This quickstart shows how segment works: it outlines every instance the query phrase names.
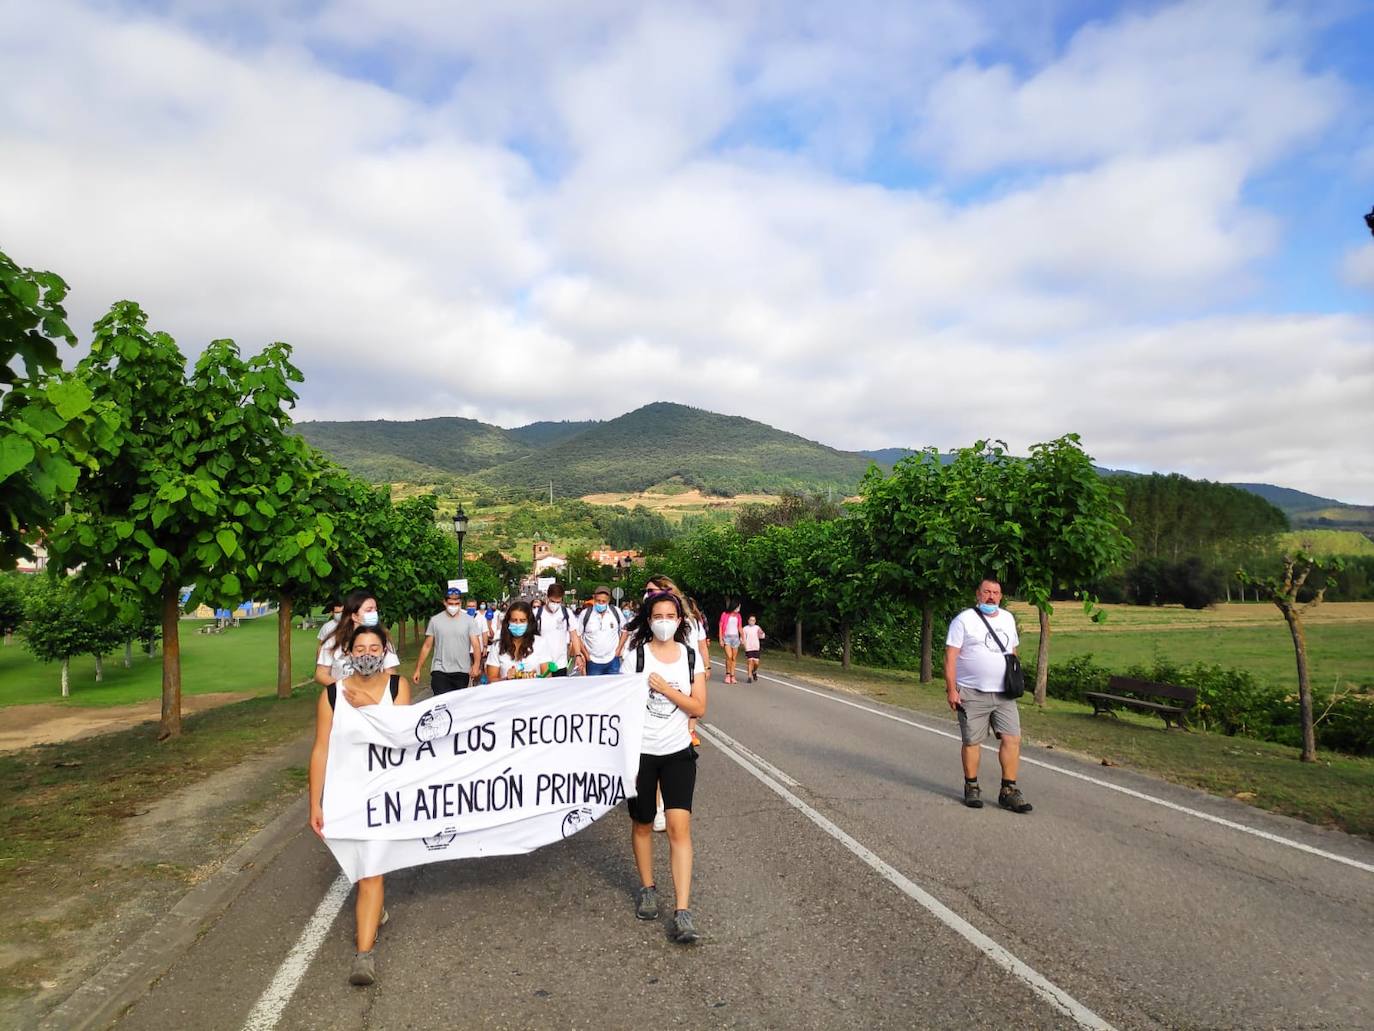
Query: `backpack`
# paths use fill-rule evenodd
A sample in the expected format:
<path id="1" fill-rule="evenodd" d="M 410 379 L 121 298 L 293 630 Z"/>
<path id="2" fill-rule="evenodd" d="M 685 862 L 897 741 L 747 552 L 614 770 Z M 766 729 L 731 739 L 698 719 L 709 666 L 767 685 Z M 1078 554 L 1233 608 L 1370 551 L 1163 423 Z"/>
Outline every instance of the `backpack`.
<path id="1" fill-rule="evenodd" d="M 581 622 L 583 634 L 586 633 L 590 618 L 594 611 L 593 609 L 589 608 L 584 611 Z M 623 625 L 622 620 L 622 613 L 618 607 L 611 607 L 607 610 L 615 614 L 617 630 L 621 630 Z"/>
<path id="2" fill-rule="evenodd" d="M 566 605 L 560 605 L 560 611 L 561 611 L 566 629 L 571 630 L 570 616 Z M 545 610 L 541 605 L 536 621 L 536 634 L 542 634 L 542 621 Z"/>
<path id="3" fill-rule="evenodd" d="M 689 673 L 689 684 L 694 681 L 695 671 L 696 649 L 689 644 L 684 644 L 687 654 L 687 661 Z M 635 647 L 636 659 L 636 673 L 642 673 L 644 669 L 645 659 L 644 644 L 640 644 Z"/>

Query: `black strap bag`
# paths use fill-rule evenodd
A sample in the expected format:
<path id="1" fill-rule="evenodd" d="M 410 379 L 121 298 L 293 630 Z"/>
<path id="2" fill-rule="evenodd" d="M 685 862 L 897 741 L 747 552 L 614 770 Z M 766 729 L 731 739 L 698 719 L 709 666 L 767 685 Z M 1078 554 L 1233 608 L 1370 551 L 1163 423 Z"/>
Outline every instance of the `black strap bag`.
<path id="1" fill-rule="evenodd" d="M 1005 648 L 1000 638 L 984 614 L 975 607 L 973 611 L 984 623 L 993 639 L 1003 653 L 1006 666 L 1003 681 L 1004 696 L 1009 699 L 1015 699 L 1020 697 L 1025 693 L 1024 674 L 1018 656 Z"/>

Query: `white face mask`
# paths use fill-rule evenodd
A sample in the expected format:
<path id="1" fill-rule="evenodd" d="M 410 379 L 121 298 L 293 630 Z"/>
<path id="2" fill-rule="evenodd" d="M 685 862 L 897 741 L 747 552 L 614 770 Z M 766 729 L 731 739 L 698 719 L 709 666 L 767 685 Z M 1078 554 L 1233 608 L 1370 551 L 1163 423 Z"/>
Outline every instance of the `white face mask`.
<path id="1" fill-rule="evenodd" d="M 675 636 L 681 620 L 675 618 L 653 620 L 651 624 L 651 630 L 657 640 L 666 642 Z"/>
<path id="2" fill-rule="evenodd" d="M 456 616 L 460 611 L 460 606 L 454 605 L 446 605 L 446 611 L 451 616 Z"/>
<path id="3" fill-rule="evenodd" d="M 550 611 L 557 611 L 560 607 L 560 603 L 550 600 L 545 602 L 544 608 Z"/>

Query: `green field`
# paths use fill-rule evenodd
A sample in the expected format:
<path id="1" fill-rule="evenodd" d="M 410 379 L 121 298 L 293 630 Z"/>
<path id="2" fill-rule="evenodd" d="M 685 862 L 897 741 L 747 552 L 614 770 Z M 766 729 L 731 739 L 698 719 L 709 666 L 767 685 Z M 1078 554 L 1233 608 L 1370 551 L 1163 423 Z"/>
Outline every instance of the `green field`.
<path id="1" fill-rule="evenodd" d="M 1162 658 L 1181 665 L 1207 663 L 1247 670 L 1260 679 L 1281 686 L 1297 686 L 1292 638 L 1278 610 L 1269 603 L 1234 603 L 1195 613 L 1175 606 L 1153 608 L 1118 605 L 1108 606 L 1108 619 L 1102 624 L 1091 624 L 1076 604 L 1058 603 L 1052 621 L 1051 664 L 1090 653 L 1098 664 L 1117 670 Z M 1309 666 L 1314 685 L 1330 688 L 1338 683 L 1374 689 L 1374 602 L 1328 603 L 1311 610 L 1306 617 Z M 1021 628 L 1023 662 L 1032 669 L 1038 650 L 1038 627 L 1035 612 L 1026 605 L 1012 604 Z"/>
<path id="2" fill-rule="evenodd" d="M 161 696 L 161 653 L 150 659 L 136 645 L 131 668 L 124 668 L 122 652 L 105 657 L 103 683 L 94 682 L 94 658 L 88 655 L 74 658 L 71 663 L 71 698 L 64 700 L 60 694 L 60 664 L 37 662 L 17 638 L 10 646 L 0 648 L 0 706 L 46 702 L 82 706 L 122 705 Z M 248 692 L 258 696 L 276 692 L 276 615 L 244 621 L 240 627 L 209 635 L 196 632 L 208 621 L 182 620 L 181 633 L 183 693 Z M 317 652 L 315 630 L 293 630 L 293 683 L 312 676 Z"/>

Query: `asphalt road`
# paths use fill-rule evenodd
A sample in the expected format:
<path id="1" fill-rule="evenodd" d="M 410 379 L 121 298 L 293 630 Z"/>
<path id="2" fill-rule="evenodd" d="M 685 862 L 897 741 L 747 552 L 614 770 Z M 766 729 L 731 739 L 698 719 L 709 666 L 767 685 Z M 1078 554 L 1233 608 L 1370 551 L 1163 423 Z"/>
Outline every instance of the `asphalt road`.
<path id="1" fill-rule="evenodd" d="M 666 923 L 635 920 L 627 820 L 614 813 L 576 836 L 531 855 L 433 865 L 387 876 L 390 921 L 378 945 L 379 984 L 358 990 L 345 983 L 353 948 L 351 899 L 304 960 L 300 981 L 268 1025 L 284 1029 L 757 1027 L 762 1028 L 1074 1027 L 1353 1028 L 1374 1026 L 1374 845 L 1207 796 L 1034 748 L 1020 780 L 1036 811 L 1026 816 L 962 807 L 954 724 L 850 696 L 774 682 L 724 686 L 716 673 L 693 817 L 697 864 L 692 906 L 706 940 L 689 950 L 667 940 Z M 337 866 L 304 824 L 222 917 L 116 1025 L 121 1030 L 242 1029 L 338 880 Z M 984 755 L 984 795 L 996 795 L 996 756 Z M 660 886 L 668 886 L 666 840 L 657 835 Z"/>

